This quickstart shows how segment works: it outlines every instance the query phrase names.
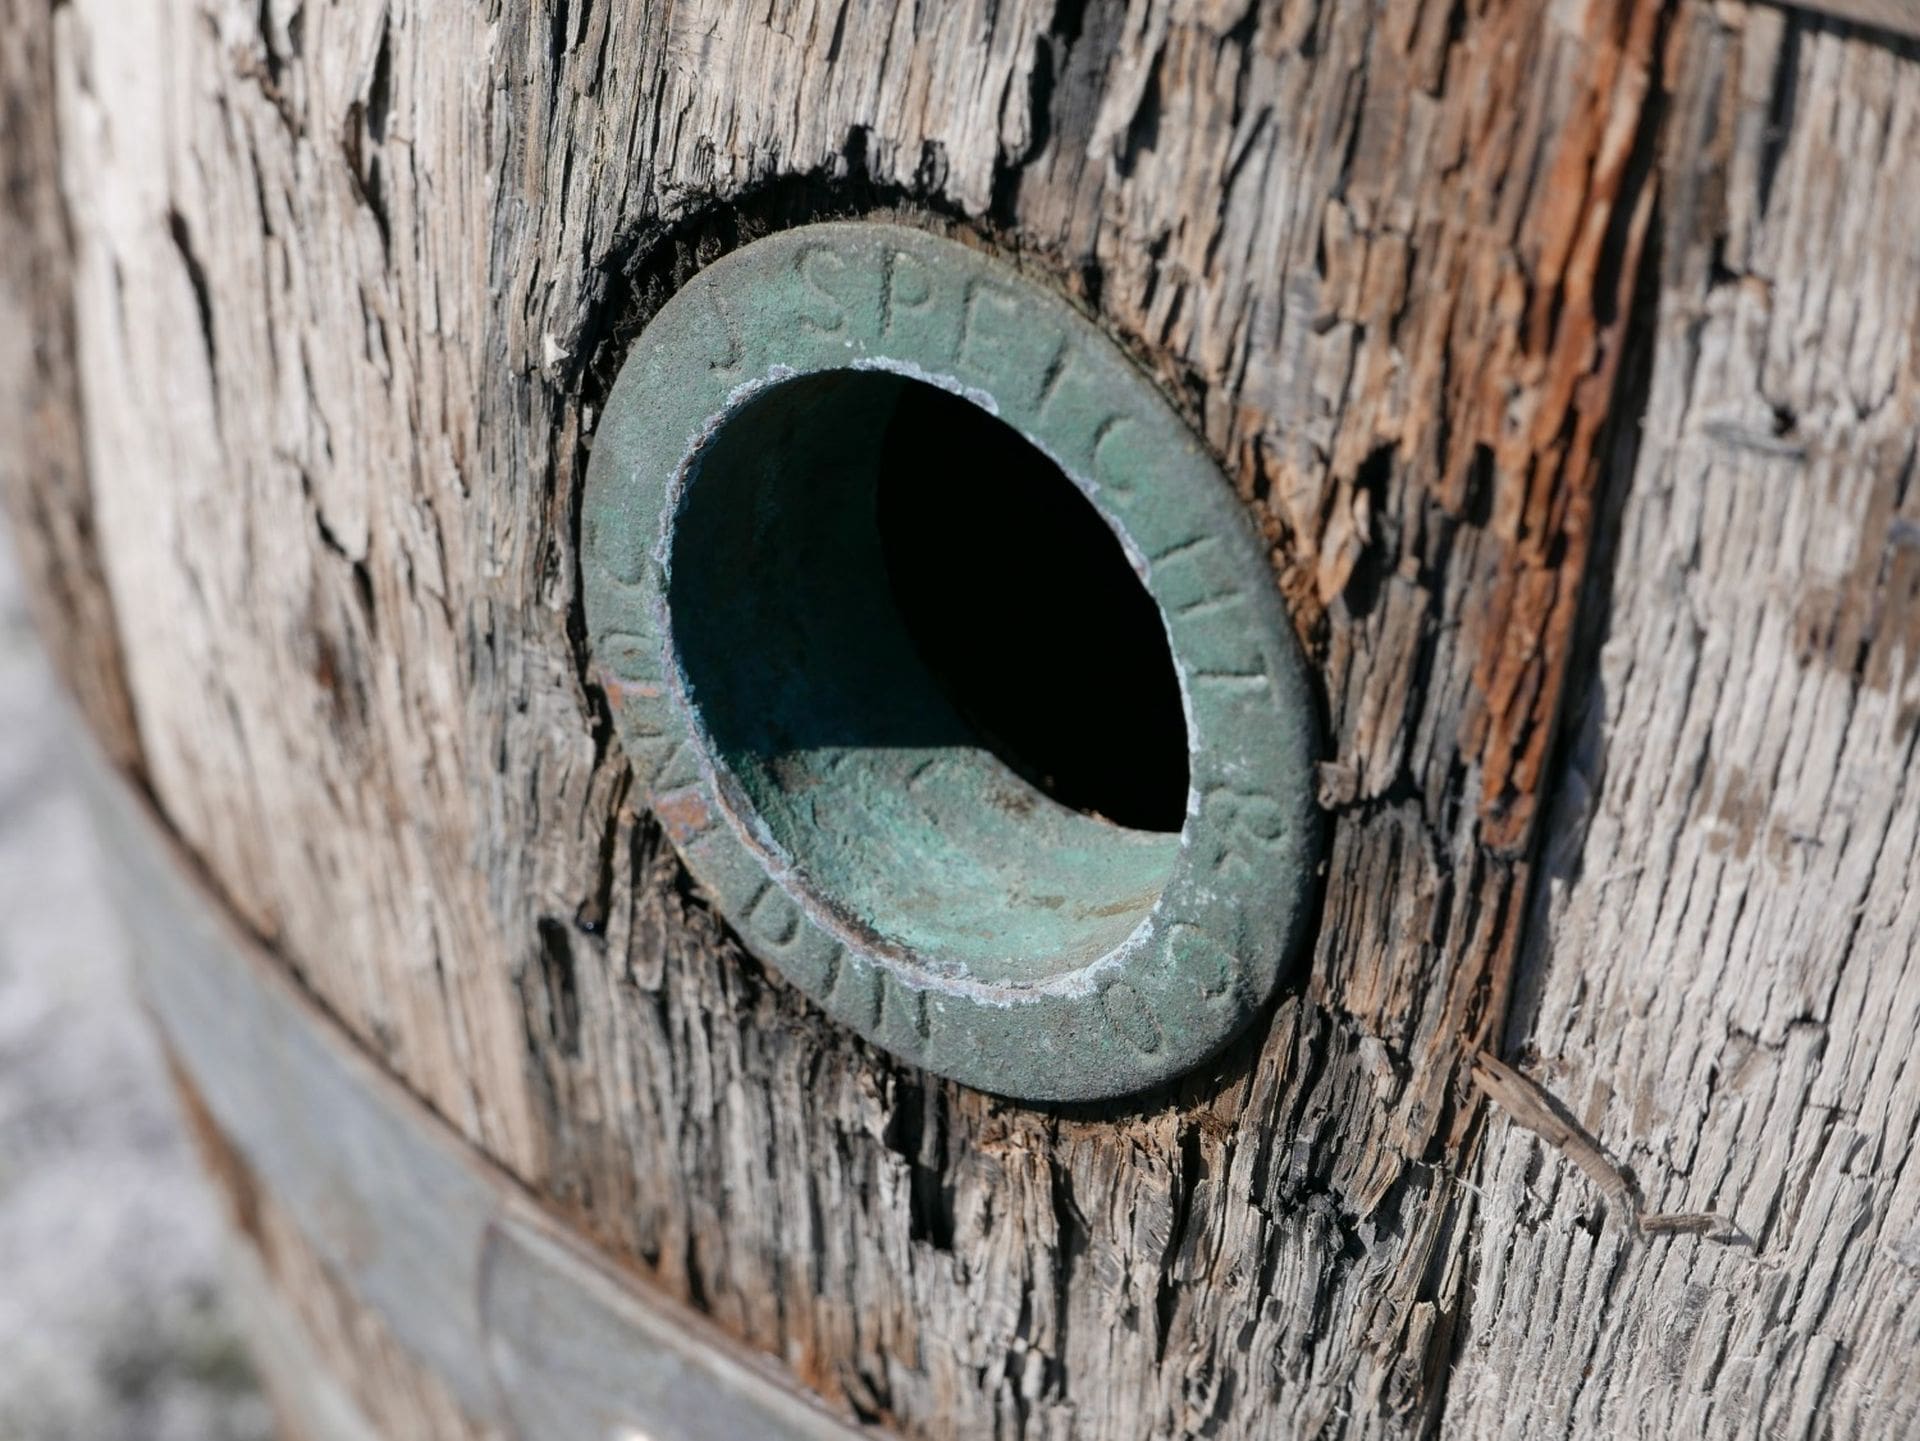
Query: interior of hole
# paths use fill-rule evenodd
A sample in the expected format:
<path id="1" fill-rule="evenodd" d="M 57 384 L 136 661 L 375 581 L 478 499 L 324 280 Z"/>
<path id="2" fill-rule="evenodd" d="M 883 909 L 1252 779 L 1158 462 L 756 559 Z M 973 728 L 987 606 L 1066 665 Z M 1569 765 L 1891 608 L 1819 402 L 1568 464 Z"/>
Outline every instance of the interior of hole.
<path id="1" fill-rule="evenodd" d="M 724 421 L 692 467 L 675 520 L 668 575 L 674 644 L 700 728 L 728 778 L 728 803 L 793 865 L 803 885 L 855 927 L 911 952 L 922 965 L 995 982 L 1034 982 L 1093 960 L 1124 940 L 1151 908 L 1172 872 L 1186 800 L 1186 732 L 1163 626 L 1113 534 L 1071 482 L 1012 429 L 960 397 L 884 372 L 841 370 L 788 381 L 757 394 Z"/>
<path id="2" fill-rule="evenodd" d="M 1161 616 L 1106 523 L 1067 478 L 1020 434 L 961 397 L 924 383 L 901 386 L 881 453 L 877 502 L 879 534 L 894 602 L 918 651 L 960 716 L 1018 773 L 1063 804 L 1137 829 L 1177 831 L 1184 821 L 1188 784 L 1185 719 Z"/>

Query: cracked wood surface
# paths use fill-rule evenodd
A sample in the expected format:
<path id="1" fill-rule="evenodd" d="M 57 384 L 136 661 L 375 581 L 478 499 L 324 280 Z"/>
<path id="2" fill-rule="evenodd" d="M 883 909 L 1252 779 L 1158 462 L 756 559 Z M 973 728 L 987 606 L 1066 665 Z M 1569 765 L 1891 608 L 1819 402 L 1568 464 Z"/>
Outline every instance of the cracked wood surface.
<path id="1" fill-rule="evenodd" d="M 61 639 L 51 650 L 58 672 L 113 761 L 129 767 L 138 763 L 138 745 L 119 638 L 93 529 L 93 507 L 78 403 L 71 258 L 73 239 L 56 179 L 60 162 L 56 109 L 54 37 L 43 8 L 33 0 L 0 0 L 0 213 L 0 496 L 27 539 L 20 549 L 28 599 L 43 634 Z"/>
<path id="2" fill-rule="evenodd" d="M 1743 4 L 1565 3 L 720 4 L 72 0 L 51 12 L 8 0 L 7 28 L 40 36 L 54 84 L 90 497 L 77 546 L 34 509 L 79 488 L 20 465 L 13 503 L 67 645 L 119 659 L 153 793 L 244 918 L 394 1073 L 577 1224 L 855 1413 L 917 1436 L 1253 1436 L 1458 1426 L 1557 1435 L 1568 1420 L 1621 1430 L 1686 1404 L 1729 1433 L 1761 1407 L 1810 1434 L 1830 1378 L 1870 1420 L 1901 1400 L 1912 1243 L 1897 1184 L 1920 1088 L 1864 1027 L 1905 1023 L 1914 625 L 1911 360 L 1914 56 L 1880 35 Z M 733 943 L 634 804 L 579 647 L 573 507 L 596 408 L 626 340 L 690 268 L 770 226 L 883 213 L 989 245 L 1075 296 L 1159 377 L 1242 486 L 1327 689 L 1332 849 L 1316 949 L 1266 1025 L 1187 1084 L 1123 1107 L 1026 1109 L 929 1080 L 840 1035 Z M 1584 1178 L 1475 1105 L 1470 1057 L 1506 1038 L 1665 1209 L 1730 1211 L 1755 1249 L 1580 1225 Z M 1560 770 L 1562 691 L 1578 724 Z"/>
<path id="3" fill-rule="evenodd" d="M 1661 299 L 1644 422 L 1597 616 L 1605 641 L 1569 718 L 1575 741 L 1553 802 L 1539 915 L 1528 929 L 1521 1000 L 1509 1030 L 1533 1071 L 1637 1177 L 1652 1207 L 1727 1214 L 1749 1244 L 1638 1243 L 1623 1227 L 1583 1223 L 1596 1198 L 1590 1184 L 1503 1123 L 1493 1125 L 1476 1177 L 1484 1195 L 1467 1337 L 1449 1395 L 1449 1420 L 1469 1434 L 1903 1435 L 1920 1428 L 1920 1173 L 1908 1165 L 1920 1119 L 1920 783 L 1913 769 L 1920 724 L 1920 368 L 1913 345 L 1920 318 L 1920 43 L 1893 48 L 1804 17 L 1756 8 L 1734 29 L 1701 12 L 1677 33 L 1678 76 L 1662 158 Z"/>

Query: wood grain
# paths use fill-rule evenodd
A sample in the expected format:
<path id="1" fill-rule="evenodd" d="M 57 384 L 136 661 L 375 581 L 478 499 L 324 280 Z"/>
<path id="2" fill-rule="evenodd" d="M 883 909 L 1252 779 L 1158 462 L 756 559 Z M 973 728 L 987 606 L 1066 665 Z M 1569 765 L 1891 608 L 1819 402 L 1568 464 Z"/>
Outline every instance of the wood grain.
<path id="1" fill-rule="evenodd" d="M 1792 1016 L 1887 1015 L 1900 982 L 1845 958 L 1897 931 L 1906 806 L 1891 763 L 1910 748 L 1901 461 L 1913 300 L 1900 244 L 1901 151 L 1920 84 L 1884 37 L 1732 3 L 990 3 L 371 3 L 69 0 L 51 22 L 97 564 L 116 609 L 85 621 L 89 646 L 116 635 L 156 797 L 247 921 L 399 1077 L 580 1225 L 831 1396 L 912 1436 L 1230 1437 L 1498 1425 L 1515 1376 L 1613 1421 L 1675 1305 L 1738 1261 L 1694 1236 L 1657 1242 L 1680 1287 L 1634 1324 L 1561 1328 L 1562 1246 L 1600 1292 L 1623 1262 L 1522 1185 L 1537 1143 L 1497 1126 L 1478 1186 L 1461 1179 L 1479 1127 L 1469 1060 L 1499 1040 L 1516 974 L 1528 987 L 1512 1034 L 1633 1101 L 1597 1134 L 1620 1154 L 1671 1105 L 1796 1054 Z M 1255 1036 L 1177 1089 L 1112 1109 L 1024 1109 L 931 1081 L 843 1037 L 734 944 L 641 814 L 581 653 L 574 524 L 585 446 L 623 343 L 691 269 L 757 232 L 828 215 L 900 217 L 993 248 L 1075 297 L 1156 375 L 1237 480 L 1324 679 L 1331 749 L 1321 776 L 1335 822 L 1318 943 L 1298 982 Z M 1830 1260 L 1863 1197 L 1825 1111 L 1879 1088 L 1864 1134 L 1893 1142 L 1920 1089 L 1866 1043 L 1776 1120 L 1722 1133 L 1805 1222 L 1792 1244 Z M 1697 795 L 1603 833 L 1574 807 L 1635 767 L 1587 764 L 1616 725 L 1622 756 L 1691 756 Z M 1765 1330 L 1811 1377 L 1852 1344 L 1865 1377 L 1894 1364 L 1904 1311 L 1868 1309 L 1818 1345 L 1820 1316 Z M 1828 865 L 1764 904 L 1726 859 L 1655 884 L 1710 808 L 1741 866 Z M 1700 716 L 1727 687 L 1768 687 L 1702 739 L 1635 718 L 1692 693 L 1701 653 Z M 1804 604 L 1805 646 L 1861 660 L 1797 681 L 1757 646 Z M 1753 1060 L 1707 1048 L 1714 995 L 1737 1011 Z M 1643 1175 L 1651 1204 L 1730 1209 L 1752 1230 L 1754 1198 L 1677 1195 Z M 1776 931 L 1741 946 L 1771 983 L 1728 968 L 1729 938 L 1768 915 Z M 1718 1361 L 1686 1376 L 1759 1388 L 1763 1368 Z M 1579 696 L 1572 769 L 1556 783 L 1568 686 Z M 1810 789 L 1776 815 L 1775 778 L 1806 765 Z M 1620 1383 L 1580 1384 L 1606 1337 Z M 1648 890 L 1579 898 L 1632 866 Z M 1564 917 L 1606 914 L 1639 927 L 1594 934 Z M 1616 1010 L 1578 1009 L 1588 967 Z M 1856 693 L 1859 722 L 1808 718 Z"/>
<path id="2" fill-rule="evenodd" d="M 0 216 L 0 502 L 17 537 L 29 602 L 42 633 L 58 642 L 50 648 L 59 674 L 112 760 L 133 773 L 139 769 L 139 744 L 111 596 L 102 572 L 78 396 L 73 312 L 73 240 L 57 181 L 60 153 L 56 106 L 55 44 L 49 9 L 35 0 L 0 0 Z"/>
<path id="3" fill-rule="evenodd" d="M 1809 18 L 1756 8 L 1734 25 L 1703 11 L 1675 35 L 1678 81 L 1662 159 L 1661 300 L 1649 398 L 1603 607 L 1604 647 L 1576 707 L 1577 743 L 1556 793 L 1538 919 L 1529 927 L 1513 1035 L 1531 1071 L 1636 1175 L 1652 1206 L 1729 1213 L 1746 1244 L 1644 1241 L 1600 1219 L 1592 1186 L 1514 1129 L 1496 1123 L 1477 1171 L 1484 1195 L 1473 1298 L 1446 1419 L 1465 1434 L 1902 1435 L 1920 1423 L 1914 1278 L 1920 1263 L 1920 1178 L 1908 1164 L 1920 1115 L 1912 1041 L 1920 1007 L 1920 795 L 1913 776 L 1920 698 L 1920 488 L 1914 482 L 1920 419 L 1920 256 L 1911 225 L 1920 173 L 1920 45 L 1893 48 Z"/>

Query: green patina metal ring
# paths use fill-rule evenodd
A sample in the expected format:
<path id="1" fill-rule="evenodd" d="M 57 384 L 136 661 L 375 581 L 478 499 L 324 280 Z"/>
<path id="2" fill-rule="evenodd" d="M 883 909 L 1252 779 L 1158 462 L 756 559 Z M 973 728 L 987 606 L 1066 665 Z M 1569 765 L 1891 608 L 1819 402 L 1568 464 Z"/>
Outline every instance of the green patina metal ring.
<path id="1" fill-rule="evenodd" d="M 1190 1068 L 1224 1046 L 1270 996 L 1307 927 L 1321 840 L 1311 778 L 1317 738 L 1309 680 L 1263 549 L 1223 475 L 1155 386 L 1117 346 L 1063 299 L 974 249 L 906 227 L 849 223 L 803 226 L 745 246 L 697 274 L 655 317 L 629 353 L 595 436 L 584 511 L 585 601 L 592 651 L 622 742 L 673 845 L 748 947 L 840 1021 L 895 1055 L 989 1092 L 1032 1100 L 1092 1099 L 1140 1091 Z M 1053 461 L 1109 524 L 1164 621 L 1187 722 L 1189 792 L 1179 832 L 1136 831 L 1063 806 L 1014 773 L 952 713 L 892 615 L 874 554 L 873 500 L 879 441 L 901 386 L 932 384 L 988 410 Z"/>

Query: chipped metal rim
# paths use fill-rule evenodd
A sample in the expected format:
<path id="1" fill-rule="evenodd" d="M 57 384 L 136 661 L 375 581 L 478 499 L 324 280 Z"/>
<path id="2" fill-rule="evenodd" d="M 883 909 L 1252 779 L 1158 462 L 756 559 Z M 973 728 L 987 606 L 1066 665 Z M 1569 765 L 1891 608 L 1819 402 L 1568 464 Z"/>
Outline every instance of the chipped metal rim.
<path id="1" fill-rule="evenodd" d="M 971 247 L 900 225 L 849 222 L 802 226 L 744 246 L 695 275 L 650 323 L 629 352 L 595 434 L 583 510 L 584 601 L 594 666 L 645 794 L 683 860 L 749 948 L 839 1021 L 898 1057 L 989 1092 L 1030 1100 L 1085 1100 L 1139 1092 L 1184 1072 L 1219 1050 L 1260 1011 L 1307 927 L 1322 839 L 1311 776 L 1318 736 L 1310 681 L 1264 549 L 1240 501 L 1200 442 L 1129 355 L 1061 297 Z M 1170 876 L 1132 931 L 1090 962 L 1012 983 L 938 955 L 918 955 L 849 910 L 771 837 L 708 735 L 676 645 L 670 583 L 676 519 L 717 434 L 759 396 L 797 379 L 847 371 L 889 372 L 939 386 L 989 410 L 1057 464 L 1115 532 L 1165 624 L 1186 710 L 1191 788 Z"/>

